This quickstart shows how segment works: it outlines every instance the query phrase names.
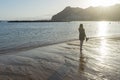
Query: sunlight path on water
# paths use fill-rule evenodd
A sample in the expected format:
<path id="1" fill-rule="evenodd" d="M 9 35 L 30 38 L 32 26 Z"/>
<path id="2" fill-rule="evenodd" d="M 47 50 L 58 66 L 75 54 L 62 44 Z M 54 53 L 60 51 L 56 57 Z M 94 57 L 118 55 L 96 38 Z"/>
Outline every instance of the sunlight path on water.
<path id="1" fill-rule="evenodd" d="M 99 58 L 101 63 L 103 63 L 104 62 L 106 57 L 107 57 L 107 53 L 108 55 L 106 44 L 107 46 L 106 39 L 102 38 L 102 40 L 101 40 L 99 49 L 100 51 L 100 58 Z"/>
<path id="2" fill-rule="evenodd" d="M 102 21 L 98 23 L 98 36 L 103 36 L 107 35 L 108 26 L 108 22 L 104 21 Z"/>

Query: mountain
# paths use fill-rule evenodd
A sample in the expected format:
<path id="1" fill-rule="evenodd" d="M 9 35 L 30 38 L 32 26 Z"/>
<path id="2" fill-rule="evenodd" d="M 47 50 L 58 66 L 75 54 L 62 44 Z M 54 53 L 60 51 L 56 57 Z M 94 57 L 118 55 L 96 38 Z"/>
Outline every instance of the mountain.
<path id="1" fill-rule="evenodd" d="M 80 8 L 76 7 L 75 8 L 73 7 L 67 7 L 62 11 L 53 16 L 52 16 L 51 20 L 54 21 L 96 21 L 97 19 L 97 21 L 101 20 L 116 21 L 120 21 L 120 4 L 117 4 L 112 6 L 106 7 L 100 7 L 102 6 L 96 7 L 89 7 L 85 9 Z"/>

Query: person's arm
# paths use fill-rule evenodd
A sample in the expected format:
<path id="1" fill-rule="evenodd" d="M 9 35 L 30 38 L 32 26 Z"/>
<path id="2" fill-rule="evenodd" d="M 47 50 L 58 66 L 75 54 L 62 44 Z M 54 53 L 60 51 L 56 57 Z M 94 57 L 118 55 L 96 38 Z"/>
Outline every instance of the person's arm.
<path id="1" fill-rule="evenodd" d="M 86 36 L 85 29 L 84 32 L 86 39 L 87 37 Z"/>
<path id="2" fill-rule="evenodd" d="M 86 36 L 86 33 L 84 32 L 85 33 L 86 42 L 90 39 Z M 85 30 L 84 30 L 85 31 Z"/>

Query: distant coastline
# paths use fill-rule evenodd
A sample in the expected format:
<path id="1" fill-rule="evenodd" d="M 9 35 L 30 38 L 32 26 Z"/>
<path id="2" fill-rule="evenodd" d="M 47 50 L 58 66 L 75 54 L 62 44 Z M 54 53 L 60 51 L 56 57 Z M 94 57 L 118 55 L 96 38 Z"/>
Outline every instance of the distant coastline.
<path id="1" fill-rule="evenodd" d="M 6 22 L 11 23 L 14 22 L 12 23 L 17 22 L 69 22 L 67 21 L 59 21 L 47 20 L 14 20 L 12 21 L 8 21 Z"/>
<path id="2" fill-rule="evenodd" d="M 31 20 L 33 21 L 29 20 L 13 20 L 15 21 L 11 20 L 13 21 L 0 21 L 0 23 L 22 23 L 33 22 L 31 23 L 38 22 L 73 22 L 71 21 L 58 21 L 46 20 Z M 75 21 L 103 21 L 101 20 L 72 20 Z M 110 21 L 115 22 L 120 22 L 120 21 L 115 20 L 117 21 L 113 20 L 104 20 L 107 21 L 112 22 Z"/>
<path id="3" fill-rule="evenodd" d="M 22 21 L 18 20 L 14 20 L 16 21 L 6 21 L 4 22 L 13 23 L 20 23 L 33 22 L 73 22 L 71 21 L 58 21 L 46 20 L 32 20 L 34 21 L 28 20 L 20 20 Z M 101 20 L 79 20 L 80 21 L 103 21 Z M 104 20 L 107 21 L 115 21 L 113 20 Z M 74 20 L 74 21 L 78 21 L 78 20 Z M 118 22 L 120 21 L 116 21 L 114 22 Z M 1 20 L 0 23 L 2 22 Z"/>
<path id="4" fill-rule="evenodd" d="M 9 22 L 53 22 L 50 20 L 13 20 L 11 21 L 6 21 Z"/>

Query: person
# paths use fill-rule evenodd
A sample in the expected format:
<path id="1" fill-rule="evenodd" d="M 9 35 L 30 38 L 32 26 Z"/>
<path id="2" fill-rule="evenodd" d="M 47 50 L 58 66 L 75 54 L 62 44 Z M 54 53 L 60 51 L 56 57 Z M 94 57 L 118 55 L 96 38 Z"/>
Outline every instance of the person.
<path id="1" fill-rule="evenodd" d="M 82 50 L 83 43 L 86 37 L 85 29 L 83 28 L 83 24 L 80 24 L 79 29 L 78 27 L 79 32 L 79 36 L 80 44 L 80 50 Z"/>

